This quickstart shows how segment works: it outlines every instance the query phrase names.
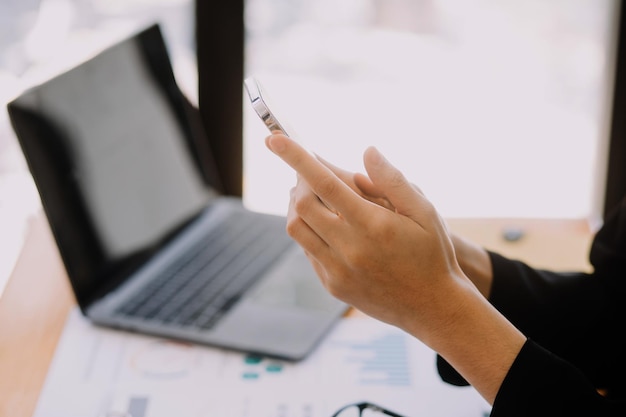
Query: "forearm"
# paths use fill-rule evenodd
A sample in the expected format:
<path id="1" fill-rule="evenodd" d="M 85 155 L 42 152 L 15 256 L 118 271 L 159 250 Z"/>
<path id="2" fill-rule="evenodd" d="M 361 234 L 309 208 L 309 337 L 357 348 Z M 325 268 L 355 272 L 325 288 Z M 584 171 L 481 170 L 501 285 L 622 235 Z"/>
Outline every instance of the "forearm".
<path id="1" fill-rule="evenodd" d="M 419 338 L 448 361 L 488 402 L 493 403 L 503 380 L 526 340 L 525 336 L 494 308 L 488 302 L 464 276 L 453 280 L 455 284 L 435 293 L 443 295 L 439 300 L 433 299 L 429 306 L 421 306 L 418 320 L 400 325 L 403 329 Z"/>
<path id="2" fill-rule="evenodd" d="M 432 204 L 392 165 L 374 148 L 368 148 L 364 155 L 364 164 L 373 187 L 389 204 L 388 208 L 364 198 L 330 169 L 286 136 L 274 135 L 267 139 L 268 146 L 299 173 L 297 185 L 291 190 L 286 229 L 289 235 L 303 247 L 325 287 L 331 294 L 371 316 L 404 329 L 447 358 L 489 402 L 493 402 L 507 372 L 525 341 L 525 337 L 491 306 L 471 281 L 466 277 L 458 263 L 454 247 L 446 228 Z"/>

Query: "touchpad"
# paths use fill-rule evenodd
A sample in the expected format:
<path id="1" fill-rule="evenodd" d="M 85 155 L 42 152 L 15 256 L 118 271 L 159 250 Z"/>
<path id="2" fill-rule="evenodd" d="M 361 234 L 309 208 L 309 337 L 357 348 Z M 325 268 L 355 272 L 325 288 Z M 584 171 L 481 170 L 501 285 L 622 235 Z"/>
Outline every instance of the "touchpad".
<path id="1" fill-rule="evenodd" d="M 326 291 L 302 249 L 295 244 L 273 268 L 269 270 L 259 286 L 252 291 L 250 300 L 264 305 L 294 307 L 330 311 L 335 311 L 340 302 Z"/>

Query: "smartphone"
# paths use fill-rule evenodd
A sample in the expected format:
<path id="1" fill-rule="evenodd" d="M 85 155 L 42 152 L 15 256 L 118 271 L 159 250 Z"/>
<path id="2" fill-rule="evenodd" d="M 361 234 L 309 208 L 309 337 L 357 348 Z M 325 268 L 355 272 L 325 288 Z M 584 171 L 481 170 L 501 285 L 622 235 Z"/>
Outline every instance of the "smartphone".
<path id="1" fill-rule="evenodd" d="M 266 93 L 258 80 L 253 77 L 249 77 L 244 80 L 244 85 L 254 110 L 271 132 L 275 131 L 279 131 L 285 135 L 291 137 L 288 127 L 278 119 L 275 106 L 270 107 L 267 93 Z"/>

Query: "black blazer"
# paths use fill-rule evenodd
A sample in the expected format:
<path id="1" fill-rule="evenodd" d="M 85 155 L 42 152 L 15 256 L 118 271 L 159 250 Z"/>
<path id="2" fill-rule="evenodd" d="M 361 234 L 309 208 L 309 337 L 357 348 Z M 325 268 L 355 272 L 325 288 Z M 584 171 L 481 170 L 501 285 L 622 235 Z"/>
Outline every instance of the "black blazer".
<path id="1" fill-rule="evenodd" d="M 492 411 L 492 417 L 533 416 L 626 416 L 626 287 L 626 197 L 607 217 L 602 227 L 595 236 L 590 251 L 591 273 L 572 272 L 566 273 L 534 269 L 519 261 L 508 259 L 490 252 L 494 276 L 490 302 L 528 337 L 527 341 L 509 371 L 496 397 Z M 438 371 L 444 381 L 457 385 L 467 385 L 466 381 L 444 360 L 437 356 Z M 603 396 L 598 394 L 598 389 L 604 389 L 608 394 Z"/>

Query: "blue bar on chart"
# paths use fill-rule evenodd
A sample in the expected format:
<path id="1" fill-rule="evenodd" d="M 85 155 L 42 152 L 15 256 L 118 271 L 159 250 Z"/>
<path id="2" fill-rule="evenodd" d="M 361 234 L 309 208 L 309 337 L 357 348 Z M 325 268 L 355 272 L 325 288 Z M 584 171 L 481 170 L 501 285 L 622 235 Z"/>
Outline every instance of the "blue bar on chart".
<path id="1" fill-rule="evenodd" d="M 148 403 L 148 398 L 144 397 L 132 397 L 129 402 L 128 414 L 133 417 L 142 417 L 146 416 L 146 414 Z"/>
<path id="2" fill-rule="evenodd" d="M 344 342 L 340 344 L 347 349 L 346 362 L 356 364 L 358 373 L 358 382 L 363 385 L 410 386 L 411 380 L 410 367 L 408 357 L 406 335 L 399 333 L 387 333 L 370 340 L 361 342 Z"/>

